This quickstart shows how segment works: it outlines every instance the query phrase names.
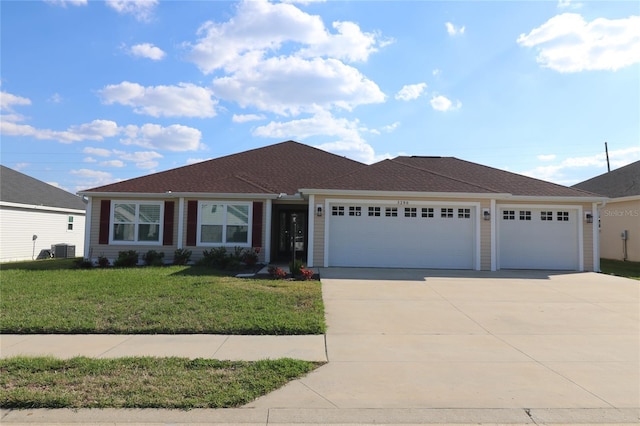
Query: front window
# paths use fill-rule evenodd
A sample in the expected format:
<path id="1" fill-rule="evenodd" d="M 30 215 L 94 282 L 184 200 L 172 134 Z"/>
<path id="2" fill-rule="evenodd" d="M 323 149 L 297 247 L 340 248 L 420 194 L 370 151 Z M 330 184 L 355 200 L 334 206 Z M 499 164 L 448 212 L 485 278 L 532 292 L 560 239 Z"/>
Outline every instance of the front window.
<path id="1" fill-rule="evenodd" d="M 205 244 L 234 244 L 243 245 L 249 243 L 249 204 L 231 204 L 215 202 L 201 202 L 199 213 L 200 235 L 199 242 Z"/>
<path id="2" fill-rule="evenodd" d="M 161 203 L 118 202 L 115 201 L 113 211 L 113 242 L 120 242 L 143 243 L 156 243 L 160 242 L 160 233 Z"/>

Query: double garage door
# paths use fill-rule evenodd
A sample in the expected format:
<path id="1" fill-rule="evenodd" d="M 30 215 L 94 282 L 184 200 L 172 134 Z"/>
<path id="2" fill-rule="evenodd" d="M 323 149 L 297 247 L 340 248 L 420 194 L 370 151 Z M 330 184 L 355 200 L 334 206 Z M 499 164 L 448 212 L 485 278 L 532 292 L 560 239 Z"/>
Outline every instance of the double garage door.
<path id="1" fill-rule="evenodd" d="M 329 204 L 328 213 L 328 239 L 326 247 L 328 266 L 454 269 L 479 269 L 480 248 L 478 229 L 480 221 L 477 205 L 449 205 L 445 204 L 413 205 L 394 205 L 342 202 Z M 543 207 L 538 208 L 505 206 L 498 205 L 494 222 L 496 226 L 496 268 L 502 269 L 580 270 L 580 266 L 579 209 Z M 484 250 L 490 251 L 490 243 L 482 243 Z"/>
<path id="2" fill-rule="evenodd" d="M 336 203 L 329 206 L 328 260 L 329 266 L 429 268 L 456 269 L 474 269 L 477 212 L 475 206 L 443 205 L 397 205 Z"/>

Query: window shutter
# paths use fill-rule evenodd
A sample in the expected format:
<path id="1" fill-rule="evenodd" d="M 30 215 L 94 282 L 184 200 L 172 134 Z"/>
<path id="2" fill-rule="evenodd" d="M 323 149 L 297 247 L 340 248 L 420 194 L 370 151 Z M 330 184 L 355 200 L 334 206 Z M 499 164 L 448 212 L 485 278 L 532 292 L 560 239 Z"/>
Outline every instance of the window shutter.
<path id="1" fill-rule="evenodd" d="M 186 242 L 186 246 L 196 246 L 197 232 L 197 213 L 198 203 L 195 199 L 187 202 L 187 219 Z"/>
<path id="2" fill-rule="evenodd" d="M 165 201 L 164 206 L 163 236 L 163 245 L 173 245 L 174 212 L 175 206 L 175 201 Z"/>
<path id="3" fill-rule="evenodd" d="M 99 229 L 98 244 L 109 244 L 109 233 L 110 211 L 110 200 L 101 200 L 100 209 Z"/>
<path id="4" fill-rule="evenodd" d="M 262 247 L 263 216 L 263 202 L 253 202 L 252 235 L 252 247 Z"/>

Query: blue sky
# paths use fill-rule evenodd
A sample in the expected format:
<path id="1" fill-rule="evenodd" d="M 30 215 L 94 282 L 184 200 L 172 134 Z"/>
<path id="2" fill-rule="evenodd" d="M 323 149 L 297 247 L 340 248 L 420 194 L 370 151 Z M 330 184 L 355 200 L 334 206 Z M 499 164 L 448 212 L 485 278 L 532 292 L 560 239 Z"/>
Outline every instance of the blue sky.
<path id="1" fill-rule="evenodd" d="M 292 139 L 367 163 L 402 155 L 451 156 L 567 185 L 607 172 L 604 144 L 607 140 L 612 169 L 640 159 L 640 7 L 637 1 L 585 1 L 489 2 L 383 1 L 112 1 L 1 1 L 1 164 L 72 192 Z"/>

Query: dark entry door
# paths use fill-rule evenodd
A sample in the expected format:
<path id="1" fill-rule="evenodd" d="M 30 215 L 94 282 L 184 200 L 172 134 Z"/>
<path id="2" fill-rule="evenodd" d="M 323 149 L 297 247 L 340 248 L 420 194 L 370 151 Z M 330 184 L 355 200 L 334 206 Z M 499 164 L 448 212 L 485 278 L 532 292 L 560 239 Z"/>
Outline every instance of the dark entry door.
<path id="1" fill-rule="evenodd" d="M 307 210 L 294 209 L 288 208 L 281 208 L 277 210 L 277 220 L 275 221 L 276 229 L 274 230 L 275 240 L 275 260 L 280 261 L 292 261 L 294 254 L 294 250 L 296 259 L 306 260 L 307 250 Z"/>

